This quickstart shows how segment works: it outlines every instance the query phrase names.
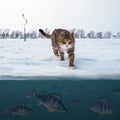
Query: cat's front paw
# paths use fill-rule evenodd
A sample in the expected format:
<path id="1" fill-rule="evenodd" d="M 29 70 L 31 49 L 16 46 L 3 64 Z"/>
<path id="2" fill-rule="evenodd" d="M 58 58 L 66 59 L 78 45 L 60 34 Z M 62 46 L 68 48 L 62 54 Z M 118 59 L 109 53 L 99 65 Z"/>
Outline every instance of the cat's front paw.
<path id="1" fill-rule="evenodd" d="M 73 66 L 69 66 L 70 69 L 74 70 L 76 68 Z"/>

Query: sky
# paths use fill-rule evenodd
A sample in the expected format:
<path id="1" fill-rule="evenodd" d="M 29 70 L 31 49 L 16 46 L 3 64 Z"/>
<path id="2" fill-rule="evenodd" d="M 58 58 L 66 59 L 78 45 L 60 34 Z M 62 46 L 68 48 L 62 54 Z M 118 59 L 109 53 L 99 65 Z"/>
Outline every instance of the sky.
<path id="1" fill-rule="evenodd" d="M 119 4 L 120 6 L 120 0 L 0 0 L 0 28 L 8 28 L 22 30 L 24 25 L 25 21 L 22 17 L 23 12 L 28 21 L 27 25 L 27 29 L 29 29 L 36 28 L 34 29 L 43 28 L 53 29 L 58 28 L 70 29 L 75 28 L 84 29 L 87 31 L 93 30 L 98 31 L 104 31 L 102 32 L 109 30 L 113 32 L 120 32 L 119 22 L 120 20 L 120 15 L 119 13 L 120 9 Z"/>

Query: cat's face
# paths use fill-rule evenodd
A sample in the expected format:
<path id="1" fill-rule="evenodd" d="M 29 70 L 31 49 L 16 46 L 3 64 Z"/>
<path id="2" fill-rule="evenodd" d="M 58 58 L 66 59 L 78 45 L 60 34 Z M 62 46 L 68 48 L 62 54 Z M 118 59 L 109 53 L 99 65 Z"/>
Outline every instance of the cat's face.
<path id="1" fill-rule="evenodd" d="M 60 47 L 61 45 L 61 49 L 62 48 L 66 50 L 73 47 L 72 41 L 70 40 L 65 40 L 61 43 Z"/>
<path id="2" fill-rule="evenodd" d="M 59 45 L 62 49 L 66 50 L 70 48 L 73 48 L 74 46 L 74 42 L 73 33 L 69 34 L 62 34 L 61 37 L 62 38 L 59 42 Z"/>

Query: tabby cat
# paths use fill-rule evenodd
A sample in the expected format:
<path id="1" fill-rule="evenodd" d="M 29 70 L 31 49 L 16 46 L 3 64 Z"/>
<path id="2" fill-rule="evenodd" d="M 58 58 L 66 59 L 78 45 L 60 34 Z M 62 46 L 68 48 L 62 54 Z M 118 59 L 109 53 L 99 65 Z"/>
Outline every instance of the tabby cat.
<path id="1" fill-rule="evenodd" d="M 44 37 L 49 38 L 51 39 L 52 43 L 52 45 L 53 51 L 56 56 L 60 56 L 60 60 L 63 61 L 64 59 L 64 52 L 67 52 L 68 53 L 69 67 L 74 68 L 74 44 L 75 46 L 74 34 L 69 32 L 69 31 L 62 29 L 55 29 L 52 33 L 51 35 L 46 34 L 42 29 L 39 29 L 39 31 Z"/>

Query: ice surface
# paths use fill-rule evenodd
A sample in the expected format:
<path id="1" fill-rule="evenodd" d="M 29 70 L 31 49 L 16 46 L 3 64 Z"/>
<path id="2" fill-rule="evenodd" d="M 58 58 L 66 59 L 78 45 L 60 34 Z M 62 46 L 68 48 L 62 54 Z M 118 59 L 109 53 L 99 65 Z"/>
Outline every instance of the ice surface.
<path id="1" fill-rule="evenodd" d="M 28 77 L 37 76 L 46 76 L 57 77 L 55 76 L 64 77 L 62 76 L 68 77 L 89 78 L 110 78 L 119 79 L 120 77 L 120 39 L 76 39 L 75 46 L 75 69 L 73 70 L 68 67 L 68 63 L 67 54 L 65 54 L 65 61 L 61 61 L 58 57 L 54 56 L 51 45 L 51 41 L 48 39 L 29 39 L 26 41 L 21 40 L 23 39 L 6 39 L 2 40 L 1 38 L 0 43 L 0 79 L 11 76 L 16 76 L 23 77 L 30 76 Z"/>

